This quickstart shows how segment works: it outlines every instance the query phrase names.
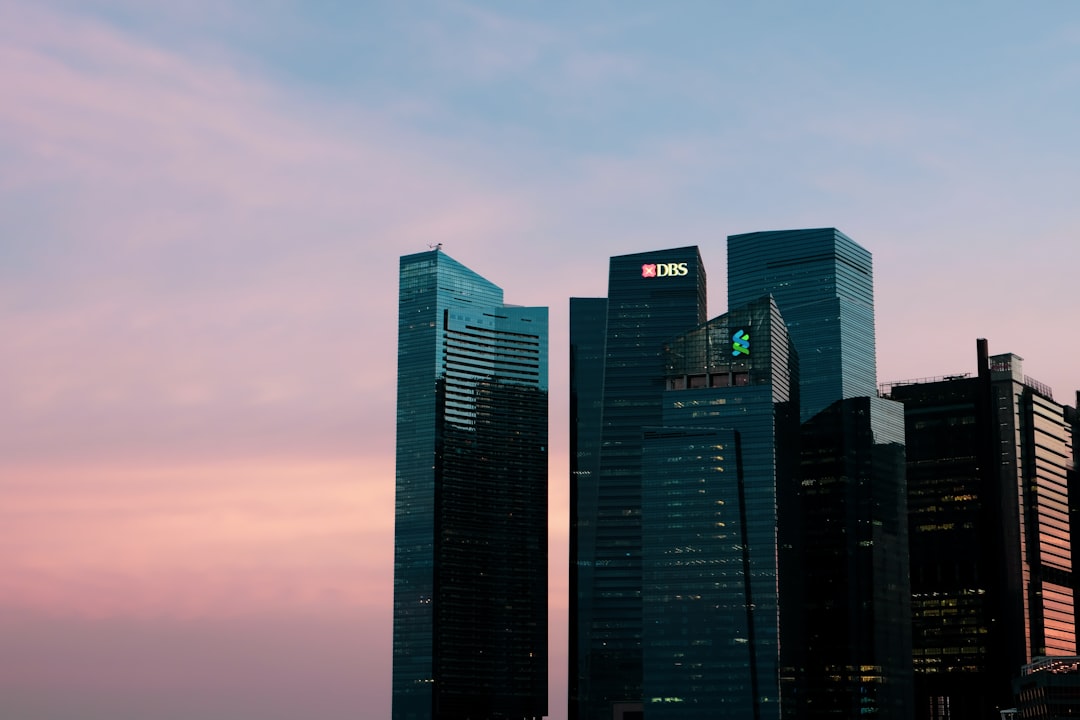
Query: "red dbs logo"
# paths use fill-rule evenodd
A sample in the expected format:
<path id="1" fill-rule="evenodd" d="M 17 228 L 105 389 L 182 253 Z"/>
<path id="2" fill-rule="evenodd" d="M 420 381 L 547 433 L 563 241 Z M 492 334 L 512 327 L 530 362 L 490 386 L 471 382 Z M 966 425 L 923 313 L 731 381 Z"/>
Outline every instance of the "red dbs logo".
<path id="1" fill-rule="evenodd" d="M 683 276 L 688 274 L 687 262 L 679 263 L 642 264 L 642 278 L 649 278 Z"/>

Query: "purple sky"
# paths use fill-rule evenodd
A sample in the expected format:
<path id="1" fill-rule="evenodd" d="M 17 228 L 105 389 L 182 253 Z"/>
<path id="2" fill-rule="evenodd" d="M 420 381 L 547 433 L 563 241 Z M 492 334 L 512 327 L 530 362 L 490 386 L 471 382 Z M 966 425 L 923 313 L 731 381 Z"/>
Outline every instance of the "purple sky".
<path id="1" fill-rule="evenodd" d="M 887 8 L 841 2 L 824 11 L 799 5 L 600 3 L 581 9 L 461 2 L 339 4 L 193 0 L 184 4 L 117 0 L 0 0 L 0 568 L 0 717 L 24 720 L 378 719 L 389 716 L 397 258 L 441 241 L 447 253 L 505 288 L 507 303 L 551 306 L 551 718 L 565 718 L 567 488 L 566 369 L 567 297 L 605 295 L 608 256 L 697 243 L 710 273 L 710 315 L 725 312 L 725 236 L 754 230 L 836 226 L 869 249 L 875 260 L 879 375 L 881 381 L 974 371 L 975 337 L 1025 357 L 1025 370 L 1072 405 L 1078 387 L 1080 234 L 1080 7 L 1049 1 L 1039 11 L 994 1 L 971 10 L 918 2 Z"/>

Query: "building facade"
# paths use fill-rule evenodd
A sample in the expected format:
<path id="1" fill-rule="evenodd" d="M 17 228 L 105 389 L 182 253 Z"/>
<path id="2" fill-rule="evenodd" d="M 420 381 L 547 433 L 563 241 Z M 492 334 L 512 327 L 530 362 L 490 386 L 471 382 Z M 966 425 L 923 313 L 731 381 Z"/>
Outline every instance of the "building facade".
<path id="1" fill-rule="evenodd" d="M 798 719 L 871 717 L 894 720 L 910 720 L 913 712 L 910 598 L 903 405 L 876 397 L 840 399 L 802 424 L 800 435 L 800 469 L 795 489 L 797 513 L 788 513 L 792 521 L 786 530 L 785 567 L 793 569 L 784 576 L 785 621 L 784 648 L 785 716 Z"/>
<path id="2" fill-rule="evenodd" d="M 728 237 L 728 302 L 733 307 L 767 293 L 775 300 L 799 359 L 799 466 L 791 488 L 781 488 L 780 562 L 781 684 L 785 717 L 807 720 L 871 714 L 883 718 L 909 718 L 911 706 L 911 682 L 906 539 L 903 416 L 901 407 L 877 397 L 872 254 L 834 227 L 747 233 Z"/>
<path id="3" fill-rule="evenodd" d="M 530 720 L 547 714 L 547 379 L 548 309 L 504 306 L 502 290 L 437 249 L 400 258 L 394 581 L 393 717 L 397 720 L 462 720 L 479 717 Z"/>
<path id="4" fill-rule="evenodd" d="M 1018 720 L 1066 720 L 1080 716 L 1080 657 L 1040 657 L 1023 667 L 1019 677 L 1014 682 L 1014 691 L 1016 702 L 1014 717 Z"/>
<path id="5" fill-rule="evenodd" d="M 782 524 L 780 488 L 790 487 L 797 430 L 798 367 L 785 325 L 772 299 L 766 296 L 690 330 L 666 344 L 662 426 L 647 429 L 643 456 L 642 511 L 644 635 L 644 716 L 653 720 L 727 717 L 766 720 L 780 718 L 779 654 L 778 527 Z"/>
<path id="6" fill-rule="evenodd" d="M 888 395 L 905 406 L 916 718 L 951 719 L 982 718 L 1012 706 L 1011 684 L 1022 666 L 1041 656 L 1076 655 L 1076 610 L 1071 542 L 1071 515 L 1077 501 L 1068 484 L 1075 471 L 1075 410 L 1054 402 L 1050 388 L 1024 375 L 1020 357 L 1010 354 L 989 356 L 986 340 L 977 341 L 977 374 L 890 385 Z"/>
<path id="7" fill-rule="evenodd" d="M 611 258 L 608 298 L 571 299 L 571 601 L 570 718 L 664 717 L 845 717 L 852 712 L 907 719 L 912 704 L 904 504 L 903 417 L 899 405 L 877 398 L 871 256 L 844 234 L 832 228 L 744 234 L 728 237 L 728 314 L 705 323 L 705 276 L 695 247 Z M 811 571 L 826 580 L 810 582 Z"/>
<path id="8" fill-rule="evenodd" d="M 570 555 L 569 594 L 571 605 L 568 622 L 568 707 L 571 718 L 576 718 L 582 703 L 582 690 L 589 686 L 584 674 L 588 654 L 590 634 L 584 632 L 580 622 L 591 623 L 594 580 L 593 566 L 596 548 L 597 494 L 600 463 L 604 366 L 605 361 L 607 298 L 570 298 L 570 426 L 570 519 L 569 551 Z"/>
<path id="9" fill-rule="evenodd" d="M 706 275 L 696 246 L 612 257 L 609 266 L 608 296 L 605 300 L 574 299 L 571 303 L 571 354 L 579 360 L 572 367 L 571 386 L 576 389 L 577 404 L 572 407 L 571 442 L 575 449 L 572 474 L 571 585 L 576 589 L 570 603 L 570 625 L 578 635 L 570 640 L 569 717 L 596 720 L 610 720 L 616 711 L 629 718 L 642 711 L 642 676 L 641 513 L 643 428 L 661 424 L 664 384 L 663 343 L 681 330 L 692 328 L 706 320 Z M 602 344 L 603 363 L 579 361 L 585 354 L 594 358 Z M 602 343 L 596 333 L 601 329 L 598 313 L 603 307 Z"/>
<path id="10" fill-rule="evenodd" d="M 773 296 L 786 322 L 801 363 L 801 419 L 806 420 L 837 400 L 854 397 L 871 397 L 877 394 L 872 258 L 870 253 L 841 232 L 832 228 L 756 232 L 729 236 L 727 248 L 728 274 L 728 307 L 737 307 L 765 295 Z"/>

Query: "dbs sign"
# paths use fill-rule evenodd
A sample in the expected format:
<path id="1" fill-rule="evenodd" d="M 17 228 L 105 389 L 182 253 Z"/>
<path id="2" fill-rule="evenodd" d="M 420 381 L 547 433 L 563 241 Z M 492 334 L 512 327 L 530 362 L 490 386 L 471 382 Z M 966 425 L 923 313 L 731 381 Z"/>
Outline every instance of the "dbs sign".
<path id="1" fill-rule="evenodd" d="M 667 277 L 684 276 L 688 274 L 687 262 L 681 262 L 679 263 L 668 263 L 646 264 L 642 264 L 642 278 L 648 278 Z"/>

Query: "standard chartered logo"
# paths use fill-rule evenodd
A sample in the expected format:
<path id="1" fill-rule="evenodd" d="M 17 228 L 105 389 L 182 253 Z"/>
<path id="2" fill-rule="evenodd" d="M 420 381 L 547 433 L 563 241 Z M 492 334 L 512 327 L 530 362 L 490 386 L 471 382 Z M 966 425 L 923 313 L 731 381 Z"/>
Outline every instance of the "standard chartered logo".
<path id="1" fill-rule="evenodd" d="M 679 263 L 668 263 L 646 264 L 642 264 L 642 278 L 668 277 L 683 276 L 688 275 L 688 269 L 686 261 Z"/>
<path id="2" fill-rule="evenodd" d="M 733 347 L 732 355 L 737 357 L 741 355 L 749 355 L 749 345 L 750 337 L 745 331 L 740 329 L 733 334 L 732 339 L 732 349 Z"/>

